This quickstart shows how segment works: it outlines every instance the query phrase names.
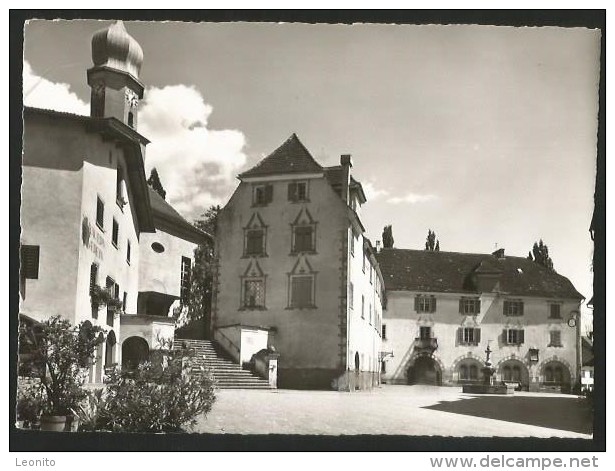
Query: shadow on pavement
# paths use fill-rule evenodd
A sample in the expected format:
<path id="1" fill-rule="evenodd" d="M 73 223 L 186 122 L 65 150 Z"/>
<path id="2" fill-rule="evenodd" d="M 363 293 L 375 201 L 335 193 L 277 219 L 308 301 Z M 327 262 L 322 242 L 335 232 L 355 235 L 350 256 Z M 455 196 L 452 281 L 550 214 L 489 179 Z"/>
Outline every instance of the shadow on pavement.
<path id="1" fill-rule="evenodd" d="M 581 398 L 575 399 L 567 397 L 546 397 L 516 396 L 510 397 L 486 396 L 474 397 L 457 401 L 443 402 L 423 408 L 433 410 L 518 423 L 586 434 L 591 434 L 593 421 L 590 401 Z"/>

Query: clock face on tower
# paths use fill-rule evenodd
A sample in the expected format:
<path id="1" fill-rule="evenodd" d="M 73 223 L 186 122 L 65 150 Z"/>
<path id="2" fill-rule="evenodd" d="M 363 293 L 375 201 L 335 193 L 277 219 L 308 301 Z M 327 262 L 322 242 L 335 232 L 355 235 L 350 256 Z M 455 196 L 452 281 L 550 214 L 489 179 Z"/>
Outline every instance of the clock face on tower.
<path id="1" fill-rule="evenodd" d="M 128 88 L 125 92 L 125 96 L 126 102 L 132 110 L 138 106 L 138 98 L 137 94 L 133 91 L 129 89 Z"/>

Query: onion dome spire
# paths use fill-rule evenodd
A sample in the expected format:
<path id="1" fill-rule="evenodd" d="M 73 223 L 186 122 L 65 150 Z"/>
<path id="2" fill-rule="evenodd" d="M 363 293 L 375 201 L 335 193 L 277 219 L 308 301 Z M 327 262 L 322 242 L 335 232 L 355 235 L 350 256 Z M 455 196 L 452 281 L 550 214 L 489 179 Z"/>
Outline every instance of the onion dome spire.
<path id="1" fill-rule="evenodd" d="M 143 62 L 143 52 L 141 47 L 137 41 L 126 31 L 123 21 L 119 20 L 109 26 L 98 31 L 92 36 L 92 58 L 93 62 L 96 67 L 107 67 L 125 72 L 138 79 L 141 66 Z"/>

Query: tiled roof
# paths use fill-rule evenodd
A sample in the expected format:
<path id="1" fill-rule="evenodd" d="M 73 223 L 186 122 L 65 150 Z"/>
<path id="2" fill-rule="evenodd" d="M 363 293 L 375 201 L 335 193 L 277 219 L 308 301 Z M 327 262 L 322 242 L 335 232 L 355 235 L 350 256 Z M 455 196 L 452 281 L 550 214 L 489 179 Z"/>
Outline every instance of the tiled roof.
<path id="1" fill-rule="evenodd" d="M 511 257 L 497 258 L 490 254 L 477 254 L 467 253 L 384 248 L 377 255 L 387 290 L 464 293 L 477 292 L 472 280 L 474 273 L 497 273 L 500 278 L 500 291 L 511 295 L 582 299 L 583 297 L 567 278 L 549 270 L 534 262 L 522 257 Z"/>
<path id="2" fill-rule="evenodd" d="M 191 224 L 182 216 L 165 200 L 152 188 L 148 188 L 149 190 L 150 201 L 156 227 L 165 231 L 175 232 L 174 229 L 180 230 L 182 234 L 187 234 L 190 239 L 198 243 L 212 237 Z M 161 226 L 161 221 L 168 223 Z"/>
<path id="3" fill-rule="evenodd" d="M 257 165 L 239 175 L 240 178 L 299 173 L 319 173 L 323 172 L 323 167 L 316 162 L 309 152 L 294 133 L 283 143 L 283 144 L 262 160 Z"/>

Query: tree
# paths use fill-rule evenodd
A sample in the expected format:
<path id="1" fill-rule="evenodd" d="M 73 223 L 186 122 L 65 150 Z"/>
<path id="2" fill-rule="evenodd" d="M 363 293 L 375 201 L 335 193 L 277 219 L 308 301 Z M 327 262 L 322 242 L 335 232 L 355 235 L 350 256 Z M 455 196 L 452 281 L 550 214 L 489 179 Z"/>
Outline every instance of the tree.
<path id="1" fill-rule="evenodd" d="M 192 270 L 190 293 L 187 305 L 186 321 L 189 322 L 201 319 L 206 319 L 210 317 L 213 286 L 213 278 L 215 266 L 214 247 L 213 241 L 208 241 L 203 244 L 198 245 L 194 253 L 194 264 Z M 215 235 L 217 219 L 218 215 L 222 208 L 218 205 L 211 205 L 201 218 L 194 221 L 194 226 L 204 231 L 213 236 Z"/>
<path id="2" fill-rule="evenodd" d="M 548 246 L 544 244 L 541 238 L 538 243 L 534 243 L 532 251 L 534 262 L 535 262 L 551 271 L 554 271 L 553 262 L 549 255 Z"/>
<path id="3" fill-rule="evenodd" d="M 428 234 L 425 245 L 425 250 L 428 251 L 440 251 L 439 240 L 436 239 L 436 233 L 430 229 L 429 228 Z"/>
<path id="4" fill-rule="evenodd" d="M 155 166 L 151 171 L 149 179 L 147 181 L 148 185 L 155 191 L 164 199 L 166 198 L 166 192 L 163 187 L 160 180 L 159 175 Z"/>
<path id="5" fill-rule="evenodd" d="M 392 232 L 392 225 L 388 225 L 384 227 L 382 235 L 383 247 L 386 248 L 393 248 L 394 242 L 394 240 Z"/>

